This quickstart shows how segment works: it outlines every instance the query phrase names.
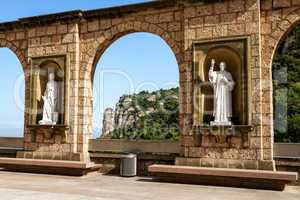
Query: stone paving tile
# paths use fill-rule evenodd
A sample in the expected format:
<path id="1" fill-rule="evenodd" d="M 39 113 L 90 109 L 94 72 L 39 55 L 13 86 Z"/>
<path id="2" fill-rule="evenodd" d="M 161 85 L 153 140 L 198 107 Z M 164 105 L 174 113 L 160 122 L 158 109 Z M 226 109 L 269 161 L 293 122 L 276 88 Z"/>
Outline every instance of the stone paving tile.
<path id="1" fill-rule="evenodd" d="M 44 192 L 30 191 L 11 189 L 1 189 L 0 187 L 1 200 L 49 200 L 59 200 L 57 199 L 64 200 L 115 200 L 117 199 L 112 199 L 97 197 L 91 197 L 80 195 L 63 194 L 55 193 Z"/>
<path id="2" fill-rule="evenodd" d="M 75 177 L 29 174 L 22 173 L 4 172 L 0 171 L 0 200 L 197 200 L 201 199 L 210 200 L 264 200 L 268 199 L 273 200 L 300 200 L 300 186 L 288 186 L 284 192 L 247 189 L 224 187 L 220 187 L 197 185 L 178 184 L 155 182 L 148 178 L 134 177 L 136 178 L 123 178 L 115 176 L 110 176 L 98 174 L 94 174 L 84 177 Z"/>

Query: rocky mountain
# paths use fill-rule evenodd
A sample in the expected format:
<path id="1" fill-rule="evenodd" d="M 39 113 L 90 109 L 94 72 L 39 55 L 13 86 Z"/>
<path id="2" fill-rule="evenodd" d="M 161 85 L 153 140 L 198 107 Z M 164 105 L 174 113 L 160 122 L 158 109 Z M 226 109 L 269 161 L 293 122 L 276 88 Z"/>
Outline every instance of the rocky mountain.
<path id="1" fill-rule="evenodd" d="M 170 89 L 163 89 L 153 92 L 143 91 L 137 94 L 131 95 L 124 95 L 121 97 L 116 105 L 114 110 L 111 108 L 107 108 L 104 113 L 103 122 L 102 138 L 123 139 L 177 139 L 179 135 L 178 120 L 179 115 L 178 98 L 178 88 L 174 88 Z"/>
<path id="2" fill-rule="evenodd" d="M 114 130 L 114 110 L 111 108 L 107 108 L 106 110 L 105 108 L 103 119 L 102 128 L 103 126 L 102 131 L 102 135 L 105 136 L 107 135 Z"/>

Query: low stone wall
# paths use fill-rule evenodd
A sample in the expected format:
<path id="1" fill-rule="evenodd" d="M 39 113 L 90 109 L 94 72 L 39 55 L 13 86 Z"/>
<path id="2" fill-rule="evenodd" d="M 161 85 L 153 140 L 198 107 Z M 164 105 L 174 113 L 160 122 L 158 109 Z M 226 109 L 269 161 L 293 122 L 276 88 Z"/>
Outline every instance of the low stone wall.
<path id="1" fill-rule="evenodd" d="M 300 143 L 275 143 L 274 146 L 274 156 L 277 157 L 299 157 L 300 159 Z"/>
<path id="2" fill-rule="evenodd" d="M 91 139 L 89 148 L 91 160 L 99 164 L 103 164 L 102 171 L 104 173 L 119 173 L 120 159 L 115 156 L 103 156 L 108 153 L 114 154 L 127 152 L 136 153 L 138 157 L 138 175 L 148 175 L 147 167 L 152 164 L 174 164 L 176 156 L 178 156 L 180 152 L 180 143 L 177 141 L 171 141 L 135 140 L 121 140 L 99 139 Z M 300 175 L 300 144 L 278 143 L 274 143 L 274 153 L 276 164 L 277 171 L 287 171 L 298 172 Z M 15 157 L 17 151 L 23 148 L 23 138 L 10 138 L 0 137 L 0 157 Z"/>
<path id="3" fill-rule="evenodd" d="M 102 164 L 101 171 L 103 173 L 114 174 L 118 174 L 120 170 L 120 159 L 117 154 L 126 152 L 129 153 L 133 153 L 137 154 L 138 161 L 137 166 L 138 175 L 143 176 L 148 176 L 148 166 L 154 164 L 175 164 L 175 160 L 176 156 L 179 156 L 180 150 L 180 145 L 179 141 L 170 141 L 148 140 L 126 140 L 96 139 L 94 140 L 90 140 L 90 145 L 89 149 L 91 158 L 91 160 L 98 164 Z"/>
<path id="4" fill-rule="evenodd" d="M 0 147 L 3 148 L 5 147 L 10 148 L 23 148 L 24 144 L 24 140 L 23 138 L 9 137 L 0 137 Z"/>
<path id="5" fill-rule="evenodd" d="M 274 146 L 274 157 L 276 165 L 276 170 L 280 171 L 284 171 L 297 172 L 300 176 L 300 143 L 294 144 L 296 143 L 275 143 Z M 298 176 L 299 177 L 298 181 L 298 185 L 300 185 L 300 177 Z"/>
<path id="6" fill-rule="evenodd" d="M 1 137 L 0 140 L 0 157 L 6 157 L 15 158 L 17 156 L 17 152 L 23 150 L 23 138 L 17 138 Z"/>
<path id="7" fill-rule="evenodd" d="M 300 157 L 296 158 L 286 157 L 275 157 L 276 169 L 278 171 L 299 172 L 298 173 L 298 185 L 300 185 L 300 176 L 299 178 L 300 172 Z"/>
<path id="8" fill-rule="evenodd" d="M 177 154 L 171 154 L 163 155 L 147 153 L 141 153 L 137 154 L 137 174 L 140 176 L 147 176 L 149 175 L 148 170 L 148 166 L 152 165 L 153 164 L 159 164 L 174 165 L 175 163 L 175 157 L 179 155 Z M 120 157 L 116 156 L 112 156 L 112 154 L 104 153 L 91 153 L 90 156 L 91 156 L 91 160 L 97 164 L 101 165 L 99 172 L 106 174 L 116 174 L 114 175 L 120 174 L 120 165 L 121 161 Z"/>
<path id="9" fill-rule="evenodd" d="M 174 141 L 152 140 L 129 140 L 109 139 L 92 139 L 89 143 L 89 151 L 92 152 L 120 152 L 141 153 L 157 153 L 172 154 L 174 153 L 179 154 L 180 152 L 180 142 L 178 141 Z"/>

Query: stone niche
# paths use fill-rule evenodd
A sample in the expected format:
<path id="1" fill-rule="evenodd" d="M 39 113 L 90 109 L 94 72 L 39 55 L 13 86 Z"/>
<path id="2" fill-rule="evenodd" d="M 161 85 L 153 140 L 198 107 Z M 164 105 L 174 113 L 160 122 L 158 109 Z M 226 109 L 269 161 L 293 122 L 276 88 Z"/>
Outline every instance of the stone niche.
<path id="1" fill-rule="evenodd" d="M 234 125 L 249 125 L 251 119 L 250 114 L 251 104 L 249 92 L 249 87 L 250 79 L 247 66 L 248 66 L 248 48 L 249 38 L 235 38 L 233 39 L 229 39 L 212 42 L 208 41 L 194 44 L 194 90 L 194 125 L 198 126 L 203 125 L 209 125 L 210 121 L 213 121 L 213 103 L 214 101 L 213 88 L 208 79 L 208 75 L 211 59 L 216 59 L 216 70 L 220 70 L 218 68 L 220 62 L 225 61 L 227 65 L 226 70 L 231 73 L 236 84 L 232 96 L 233 114 L 232 121 Z"/>
<path id="2" fill-rule="evenodd" d="M 251 117 L 249 116 L 251 108 L 249 90 L 250 79 L 248 69 L 249 64 L 248 63 L 249 52 L 248 47 L 249 40 L 246 36 L 245 38 L 237 38 L 213 41 L 207 41 L 194 44 L 194 90 L 194 121 L 192 133 L 196 142 L 195 146 L 203 148 L 216 148 L 239 149 L 245 149 L 249 148 L 250 136 L 250 132 L 254 130 L 251 124 Z M 219 71 L 219 63 L 223 61 L 227 63 L 226 71 L 230 72 L 236 84 L 232 94 L 232 110 L 233 108 L 232 126 L 210 126 L 210 121 L 214 121 L 213 112 L 213 106 L 214 100 L 213 87 L 209 81 L 208 74 L 212 58 L 216 60 L 216 70 Z"/>
<path id="3" fill-rule="evenodd" d="M 60 135 L 62 141 L 66 141 L 66 136 L 69 129 L 68 124 L 66 113 L 67 103 L 68 101 L 66 93 L 68 86 L 68 76 L 66 64 L 66 56 L 52 56 L 50 57 L 44 57 L 32 58 L 31 62 L 30 85 L 31 88 L 30 93 L 30 101 L 31 105 L 30 116 L 30 123 L 26 126 L 29 128 L 30 132 L 36 135 L 42 134 L 44 139 L 54 139 L 55 136 Z M 43 101 L 42 97 L 46 88 L 46 85 L 48 81 L 48 76 L 49 72 L 55 73 L 55 80 L 58 84 L 59 88 L 58 111 L 58 121 L 56 125 L 39 125 L 39 121 L 43 118 Z"/>

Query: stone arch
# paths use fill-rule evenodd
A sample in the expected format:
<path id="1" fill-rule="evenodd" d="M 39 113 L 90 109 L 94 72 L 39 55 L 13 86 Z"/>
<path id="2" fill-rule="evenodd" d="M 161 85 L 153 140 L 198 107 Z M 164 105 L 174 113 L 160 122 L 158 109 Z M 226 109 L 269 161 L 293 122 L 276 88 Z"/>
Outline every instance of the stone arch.
<path id="1" fill-rule="evenodd" d="M 26 57 L 22 51 L 22 50 L 19 49 L 16 45 L 9 41 L 5 39 L 0 39 L 0 48 L 8 48 L 16 55 L 20 62 L 22 66 L 24 73 L 27 68 L 27 64 Z"/>
<path id="2" fill-rule="evenodd" d="M 284 17 L 283 17 L 277 22 L 277 26 L 274 30 L 272 29 L 269 34 L 263 35 L 262 40 L 262 65 L 261 78 L 264 82 L 262 85 L 262 93 L 263 97 L 273 105 L 273 96 L 272 73 L 272 67 L 273 59 L 278 47 L 281 42 L 285 37 L 300 21 L 300 8 L 289 13 Z M 273 107 L 271 106 L 268 111 L 270 111 L 270 116 L 269 120 L 273 120 Z"/>
<path id="3" fill-rule="evenodd" d="M 262 94 L 261 92 L 262 98 L 262 104 L 270 105 L 272 106 L 266 106 L 262 107 L 262 112 L 266 113 L 266 116 L 262 119 L 263 123 L 263 127 L 262 128 L 267 130 L 267 132 L 271 133 L 265 136 L 272 138 L 270 140 L 270 147 L 273 148 L 274 138 L 274 127 L 273 123 L 273 95 L 272 72 L 272 65 L 274 56 L 278 47 L 280 43 L 285 37 L 294 27 L 295 25 L 299 23 L 300 19 L 300 8 L 291 12 L 286 15 L 281 17 L 277 22 L 276 20 L 277 25 L 275 29 L 267 29 L 268 33 L 262 35 L 262 41 L 261 39 L 262 44 L 261 65 L 260 77 L 262 80 L 261 88 Z M 266 159 L 270 159 L 266 155 L 262 156 Z M 267 30 L 261 29 L 263 32 Z M 272 152 L 271 157 L 272 157 Z"/>
<path id="4" fill-rule="evenodd" d="M 176 58 L 178 65 L 182 62 L 182 58 L 180 46 L 180 42 L 175 40 L 168 31 L 164 29 L 157 25 L 151 23 L 138 21 L 131 21 L 129 22 L 121 23 L 113 26 L 107 30 L 101 33 L 95 41 L 97 41 L 92 45 L 94 50 L 85 53 L 89 54 L 84 60 L 87 65 L 87 71 L 91 72 L 91 77 L 93 76 L 95 69 L 97 63 L 101 56 L 110 45 L 115 41 L 122 37 L 132 33 L 142 32 L 151 33 L 160 37 L 167 43 L 173 52 Z"/>
<path id="5" fill-rule="evenodd" d="M 29 86 L 29 75 L 28 77 L 29 71 L 27 71 L 28 67 L 28 64 L 24 51 L 23 51 L 11 41 L 7 40 L 3 38 L 0 38 L 0 48 L 8 48 L 17 58 L 22 67 L 22 70 L 24 74 L 25 93 L 24 94 L 24 115 L 23 113 L 24 119 L 23 118 L 24 127 L 23 134 L 25 138 L 26 132 L 26 125 L 28 121 L 29 117 L 29 113 L 31 111 L 27 108 L 29 108 L 29 100 L 28 102 L 29 97 L 29 93 L 27 92 L 26 91 Z"/>
<path id="6" fill-rule="evenodd" d="M 269 41 L 268 42 L 266 41 L 263 43 L 269 47 L 264 49 L 268 49 L 268 53 L 267 58 L 268 62 L 266 63 L 265 63 L 271 70 L 272 66 L 272 62 L 279 45 L 281 42 L 285 37 L 300 21 L 300 9 L 297 9 L 286 15 L 281 21 L 277 23 L 277 27 L 274 31 L 273 29 L 270 34 L 269 33 L 265 39 Z"/>
<path id="7" fill-rule="evenodd" d="M 271 117 L 273 121 L 275 114 L 276 110 L 274 110 L 274 105 L 276 102 L 275 103 L 273 97 L 275 90 L 274 92 L 273 83 L 273 61 L 276 54 L 281 44 L 288 36 L 293 30 L 294 28 L 300 24 L 300 10 L 299 8 L 287 14 L 281 21 L 277 23 L 277 25 L 276 29 L 272 30 L 272 33 L 268 35 L 268 38 L 270 38 L 271 43 L 265 42 L 265 45 L 267 45 L 269 50 L 267 54 L 268 63 L 264 63 L 264 66 L 268 68 L 268 74 L 270 82 L 269 83 L 270 88 L 271 88 L 269 93 L 270 101 L 272 102 L 271 107 L 272 112 L 271 113 Z M 274 123 L 272 123 L 271 129 L 273 137 L 273 142 L 275 142 L 274 140 L 275 128 Z"/>
<path id="8" fill-rule="evenodd" d="M 90 108 L 89 111 L 90 116 L 92 116 L 92 96 L 93 79 L 97 64 L 100 58 L 107 48 L 114 42 L 118 39 L 131 33 L 136 33 L 140 32 L 151 33 L 160 37 L 167 43 L 177 59 L 179 78 L 181 80 L 186 78 L 182 77 L 186 74 L 180 72 L 184 65 L 181 44 L 182 40 L 178 41 L 173 38 L 170 31 L 169 32 L 163 28 L 158 25 L 146 22 L 140 21 L 127 21 L 129 22 L 120 23 L 111 27 L 105 31 L 101 31 L 97 32 L 91 42 L 83 43 L 81 55 L 82 59 L 80 68 L 81 67 L 80 71 L 85 73 L 85 80 L 87 81 L 90 88 L 88 94 L 84 95 L 79 90 L 79 96 L 83 96 L 87 97 L 88 101 L 86 101 L 86 107 Z M 91 127 L 92 119 L 91 117 L 87 126 L 87 134 L 91 133 Z M 182 101 L 182 97 L 181 97 L 179 101 Z"/>

